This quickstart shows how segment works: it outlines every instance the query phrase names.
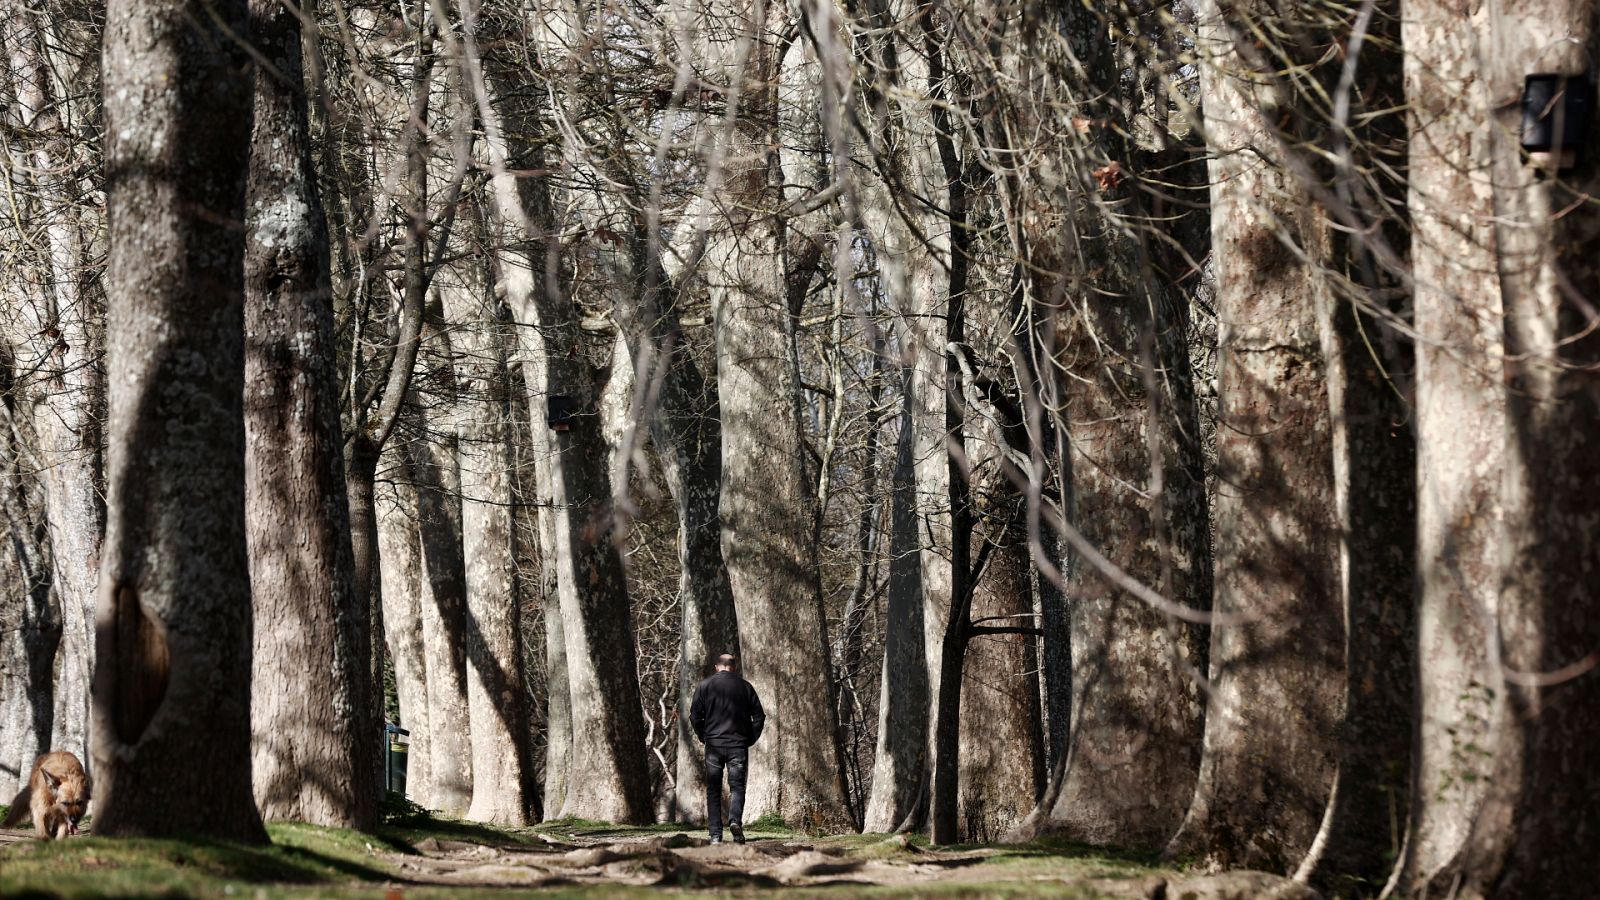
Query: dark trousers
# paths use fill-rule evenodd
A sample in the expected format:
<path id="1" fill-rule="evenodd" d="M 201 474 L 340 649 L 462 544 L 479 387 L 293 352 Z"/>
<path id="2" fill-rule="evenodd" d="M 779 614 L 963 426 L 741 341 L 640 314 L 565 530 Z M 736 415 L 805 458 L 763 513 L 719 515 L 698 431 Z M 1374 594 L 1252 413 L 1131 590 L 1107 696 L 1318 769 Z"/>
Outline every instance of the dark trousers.
<path id="1" fill-rule="evenodd" d="M 723 748 L 707 745 L 705 749 L 708 827 L 711 837 L 720 837 L 722 833 L 722 807 L 721 800 L 724 769 L 726 769 L 730 798 L 728 822 L 742 825 L 742 818 L 748 770 L 748 748 Z"/>

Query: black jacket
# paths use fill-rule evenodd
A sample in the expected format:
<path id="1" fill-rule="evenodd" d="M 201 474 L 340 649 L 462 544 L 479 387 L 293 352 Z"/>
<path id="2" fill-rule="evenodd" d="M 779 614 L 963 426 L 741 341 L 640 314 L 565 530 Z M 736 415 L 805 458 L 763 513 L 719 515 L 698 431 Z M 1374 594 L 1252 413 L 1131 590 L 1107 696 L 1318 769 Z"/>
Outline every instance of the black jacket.
<path id="1" fill-rule="evenodd" d="M 755 744 L 762 734 L 765 716 L 755 688 L 734 672 L 718 672 L 701 682 L 695 693 L 690 710 L 691 724 L 697 737 L 706 745 L 725 749 L 747 747 Z"/>

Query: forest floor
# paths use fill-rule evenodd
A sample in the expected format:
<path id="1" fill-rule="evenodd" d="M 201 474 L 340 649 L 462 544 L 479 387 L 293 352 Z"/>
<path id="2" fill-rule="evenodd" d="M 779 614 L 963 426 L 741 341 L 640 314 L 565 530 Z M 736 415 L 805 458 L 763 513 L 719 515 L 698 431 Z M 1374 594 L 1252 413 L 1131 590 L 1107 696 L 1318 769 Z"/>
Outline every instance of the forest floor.
<path id="1" fill-rule="evenodd" d="M 375 835 L 290 823 L 269 824 L 272 846 L 254 847 L 218 842 L 80 837 L 58 842 L 35 841 L 29 832 L 0 830 L 0 897 L 224 897 L 457 898 L 526 896 L 550 898 L 747 897 L 776 892 L 786 898 L 990 898 L 1033 897 L 1228 900 L 1262 897 L 1303 900 L 1317 895 L 1285 880 L 1253 872 L 1206 876 L 1159 864 L 1150 857 L 1050 842 L 929 848 L 921 839 L 879 835 L 810 836 L 784 830 L 748 829 L 749 843 L 709 845 L 703 833 L 670 826 L 620 827 L 591 822 L 557 821 L 526 828 L 491 827 L 414 814 L 391 818 Z"/>

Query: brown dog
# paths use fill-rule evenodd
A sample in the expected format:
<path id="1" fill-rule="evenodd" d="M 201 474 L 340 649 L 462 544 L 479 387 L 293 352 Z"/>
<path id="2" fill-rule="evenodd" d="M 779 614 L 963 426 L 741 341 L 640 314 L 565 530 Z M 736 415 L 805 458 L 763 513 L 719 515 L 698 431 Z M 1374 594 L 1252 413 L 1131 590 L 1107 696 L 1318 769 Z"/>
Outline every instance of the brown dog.
<path id="1" fill-rule="evenodd" d="M 91 781 L 77 758 L 69 752 L 58 751 L 41 755 L 36 761 L 28 784 L 13 801 L 1 827 L 15 827 L 24 821 L 25 810 L 31 813 L 37 837 L 62 839 L 78 832 L 79 823 L 85 814 L 90 797 Z"/>

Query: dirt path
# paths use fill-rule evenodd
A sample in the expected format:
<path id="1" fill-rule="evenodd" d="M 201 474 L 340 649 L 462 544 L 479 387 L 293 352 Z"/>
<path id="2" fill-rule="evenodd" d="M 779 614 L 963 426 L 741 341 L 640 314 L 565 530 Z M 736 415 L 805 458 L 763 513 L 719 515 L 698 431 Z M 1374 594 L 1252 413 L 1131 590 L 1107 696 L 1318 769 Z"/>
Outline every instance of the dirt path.
<path id="1" fill-rule="evenodd" d="M 428 885 L 547 887 L 569 885 L 614 885 L 724 888 L 832 885 L 905 885 L 948 878 L 991 857 L 994 851 L 951 853 L 920 850 L 899 839 L 887 841 L 879 859 L 833 847 L 789 839 L 756 839 L 742 845 L 729 842 L 713 846 L 705 839 L 684 834 L 625 836 L 586 835 L 569 838 L 538 834 L 543 845 L 497 846 L 432 838 L 417 843 L 416 854 L 381 854 L 384 861 L 402 880 Z"/>
<path id="2" fill-rule="evenodd" d="M 890 888 L 894 896 L 991 894 L 1153 900 L 1314 900 L 1316 893 L 1280 877 L 1252 871 L 1207 876 L 1181 872 L 1086 851 L 1043 847 L 984 847 L 960 850 L 923 849 L 901 837 L 840 836 L 811 839 L 797 835 L 757 835 L 748 843 L 710 845 L 706 838 L 688 833 L 598 827 L 563 833 L 526 829 L 446 836 L 438 830 L 402 839 L 352 843 L 347 833 L 338 870 L 346 876 L 300 885 L 260 871 L 246 883 L 279 890 L 273 896 L 309 896 L 327 888 L 397 897 L 409 892 L 432 893 L 472 890 L 566 888 L 601 897 L 619 888 L 659 888 L 741 893 L 759 889 L 837 887 L 847 897 L 852 887 Z M 229 895 L 243 870 L 239 859 L 188 892 L 196 896 Z M 69 868 L 133 864 L 136 860 L 108 861 L 106 849 L 86 855 L 67 853 L 53 856 Z M 33 839 L 30 831 L 0 830 L 0 852 L 19 861 L 35 855 L 30 848 L 6 846 Z M 148 855 L 182 871 L 194 865 L 166 844 L 164 851 L 146 850 Z M 315 844 L 302 844 L 280 831 L 282 853 L 318 853 Z M 68 893 L 99 894 L 108 889 L 102 886 Z M 123 886 L 146 886 L 146 881 L 120 881 Z M 236 848 L 233 853 L 260 853 L 252 848 Z"/>

